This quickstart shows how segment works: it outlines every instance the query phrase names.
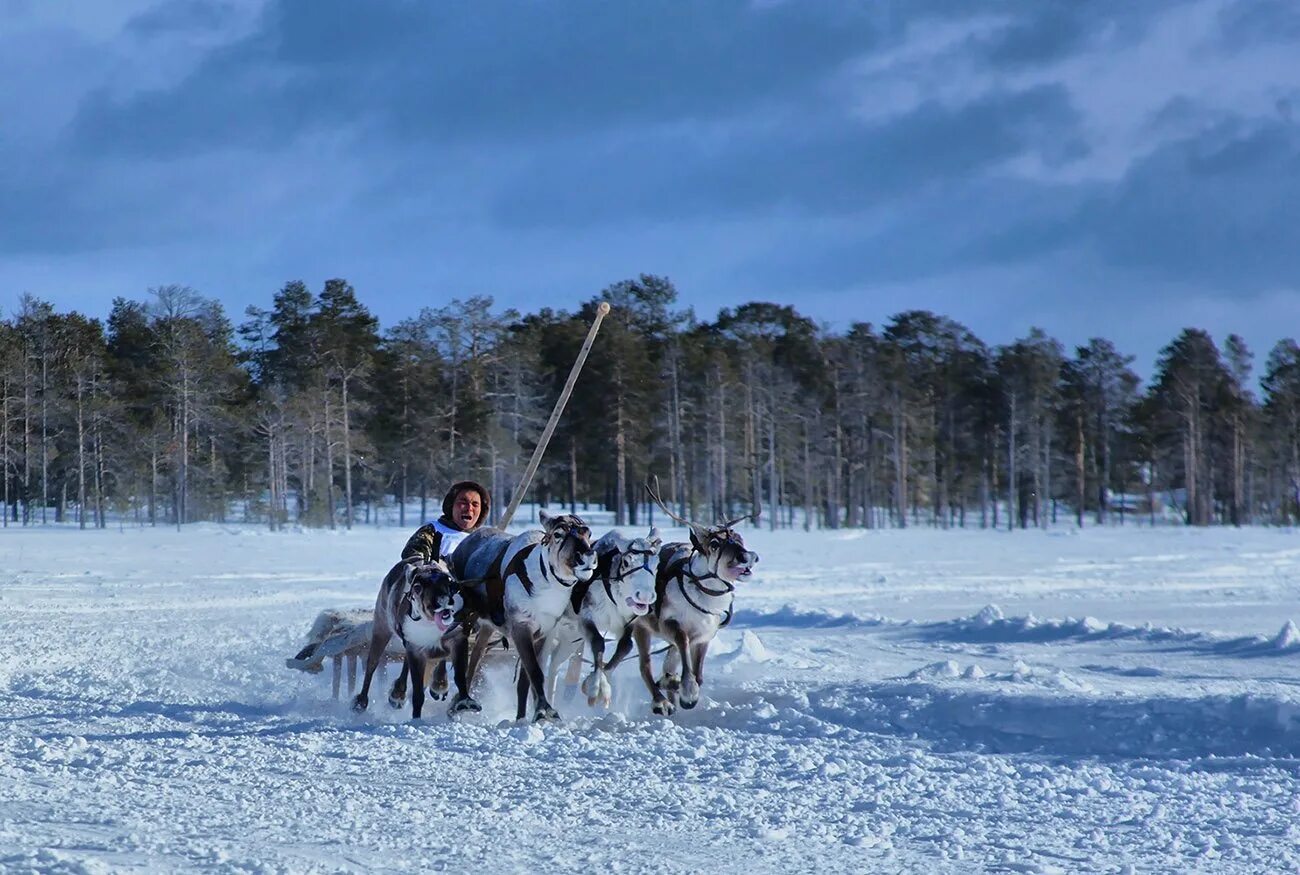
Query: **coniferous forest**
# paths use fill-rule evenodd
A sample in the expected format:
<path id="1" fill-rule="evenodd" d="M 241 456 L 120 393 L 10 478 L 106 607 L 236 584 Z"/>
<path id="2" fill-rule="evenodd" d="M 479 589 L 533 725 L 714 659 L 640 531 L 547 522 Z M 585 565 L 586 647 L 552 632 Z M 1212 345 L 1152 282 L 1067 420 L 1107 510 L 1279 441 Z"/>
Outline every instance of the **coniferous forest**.
<path id="1" fill-rule="evenodd" d="M 1145 387 L 1131 368 L 1133 357 L 1100 337 L 1072 350 L 1038 329 L 1008 345 L 991 347 L 954 320 L 921 309 L 831 332 L 785 305 L 751 302 L 706 320 L 682 305 L 670 280 L 646 274 L 611 285 L 575 312 L 498 310 L 489 297 L 454 300 L 383 329 L 345 279 L 328 280 L 318 292 L 294 281 L 235 320 L 216 301 L 178 284 L 153 288 L 140 300 L 116 299 L 106 323 L 26 296 L 0 326 L 0 456 L 5 526 L 57 523 L 94 527 L 245 520 L 270 526 L 413 525 L 436 514 L 448 482 L 469 477 L 490 486 L 499 513 L 518 481 L 600 301 L 613 305 L 528 497 L 543 504 L 611 509 L 620 525 L 648 522 L 644 481 L 658 476 L 662 495 L 682 515 L 707 520 L 750 512 L 769 527 L 1041 527 L 1056 524 L 1294 524 L 1300 514 L 1300 347 L 1291 337 L 1278 341 L 1258 366 L 1242 339 L 1188 327 L 1161 349 L 1152 380 Z"/>

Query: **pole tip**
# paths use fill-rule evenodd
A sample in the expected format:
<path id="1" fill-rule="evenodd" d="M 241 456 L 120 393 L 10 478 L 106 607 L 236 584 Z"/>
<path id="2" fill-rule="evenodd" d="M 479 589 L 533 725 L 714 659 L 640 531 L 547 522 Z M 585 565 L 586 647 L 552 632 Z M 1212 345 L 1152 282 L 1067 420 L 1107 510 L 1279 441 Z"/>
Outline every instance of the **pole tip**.
<path id="1" fill-rule="evenodd" d="M 598 313 L 600 316 L 604 316 L 608 314 L 610 310 L 610 306 L 608 302 L 601 302 L 598 306 Z"/>

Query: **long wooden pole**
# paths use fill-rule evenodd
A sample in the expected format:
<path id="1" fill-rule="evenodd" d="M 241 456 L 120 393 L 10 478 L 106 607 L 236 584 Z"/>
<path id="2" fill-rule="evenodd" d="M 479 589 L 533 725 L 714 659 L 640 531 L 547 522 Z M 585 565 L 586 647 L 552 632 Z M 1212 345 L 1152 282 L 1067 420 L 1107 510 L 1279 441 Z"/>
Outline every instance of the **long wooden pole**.
<path id="1" fill-rule="evenodd" d="M 588 355 L 603 319 L 611 311 L 608 302 L 601 302 L 597 309 L 597 313 L 566 382 L 519 484 L 504 515 L 497 524 L 498 528 L 506 529 L 528 489 L 573 389 L 575 383 Z"/>

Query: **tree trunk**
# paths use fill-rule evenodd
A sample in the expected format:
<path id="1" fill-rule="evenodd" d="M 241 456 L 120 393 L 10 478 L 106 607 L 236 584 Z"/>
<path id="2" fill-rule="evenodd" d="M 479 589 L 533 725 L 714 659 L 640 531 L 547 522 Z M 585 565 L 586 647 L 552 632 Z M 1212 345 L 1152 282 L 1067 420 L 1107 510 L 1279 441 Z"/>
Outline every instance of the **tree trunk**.
<path id="1" fill-rule="evenodd" d="M 899 528 L 907 528 L 908 492 L 908 471 L 906 415 L 900 395 L 895 390 L 893 407 L 894 429 L 895 501 L 897 509 Z"/>
<path id="2" fill-rule="evenodd" d="M 779 507 L 776 454 L 776 441 L 775 418 L 769 405 L 768 412 L 768 466 L 769 531 L 775 531 L 777 527 Z"/>
<path id="3" fill-rule="evenodd" d="M 277 519 L 279 504 L 279 484 L 276 460 L 276 436 L 274 423 L 269 417 L 266 429 L 267 437 L 267 471 L 268 493 L 267 518 L 269 529 L 274 532 L 277 528 Z"/>
<path id="4" fill-rule="evenodd" d="M 729 518 L 730 512 L 728 497 L 727 459 L 726 444 L 726 417 L 725 396 L 722 373 L 720 364 L 715 364 L 716 390 L 715 408 L 718 416 L 718 475 L 719 479 L 717 517 L 724 519 Z"/>
<path id="5" fill-rule="evenodd" d="M 40 438 L 41 460 L 41 525 L 47 524 L 47 511 L 49 502 L 48 493 L 48 469 L 49 465 L 48 442 L 48 357 L 43 355 L 41 362 L 41 425 Z"/>
<path id="6" fill-rule="evenodd" d="M 1017 394 L 1012 392 L 1009 399 L 1009 421 L 1007 433 L 1008 465 L 1008 504 L 1007 511 L 1008 531 L 1013 529 L 1018 515 L 1019 483 L 1017 467 L 1016 437 L 1017 433 Z"/>
<path id="7" fill-rule="evenodd" d="M 330 434 L 330 409 L 328 388 L 326 388 L 324 398 L 324 438 L 325 460 L 326 510 L 330 530 L 336 530 L 336 520 L 333 475 L 333 445 Z"/>
<path id="8" fill-rule="evenodd" d="M 3 479 L 3 506 L 0 506 L 0 527 L 7 528 L 9 524 L 10 504 L 10 438 L 9 383 L 7 379 L 0 385 L 0 441 L 0 479 Z"/>
<path id="9" fill-rule="evenodd" d="M 86 526 L 85 510 L 86 506 L 85 450 L 84 402 L 84 384 L 82 378 L 78 375 L 76 385 L 77 410 L 76 414 L 77 432 L 78 496 L 78 524 L 80 529 L 84 530 Z"/>
<path id="10" fill-rule="evenodd" d="M 1076 523 L 1079 528 L 1083 528 L 1084 509 L 1086 494 L 1085 461 L 1085 442 L 1083 424 L 1083 413 L 1080 409 L 1076 414 L 1076 446 L 1075 451 L 1076 485 Z"/>
<path id="11" fill-rule="evenodd" d="M 805 507 L 804 532 L 810 531 L 813 512 L 813 489 L 809 427 L 806 419 L 804 425 L 804 501 Z"/>
<path id="12" fill-rule="evenodd" d="M 343 434 L 345 496 L 346 504 L 345 521 L 346 529 L 351 530 L 353 523 L 353 501 L 351 447 L 350 442 L 350 416 L 348 392 L 349 386 L 349 377 L 348 373 L 343 373 L 341 382 L 342 400 L 342 424 Z"/>
<path id="13" fill-rule="evenodd" d="M 151 446 L 151 478 L 149 508 L 149 520 L 151 527 L 157 525 L 157 499 L 158 477 L 158 454 L 155 440 Z"/>

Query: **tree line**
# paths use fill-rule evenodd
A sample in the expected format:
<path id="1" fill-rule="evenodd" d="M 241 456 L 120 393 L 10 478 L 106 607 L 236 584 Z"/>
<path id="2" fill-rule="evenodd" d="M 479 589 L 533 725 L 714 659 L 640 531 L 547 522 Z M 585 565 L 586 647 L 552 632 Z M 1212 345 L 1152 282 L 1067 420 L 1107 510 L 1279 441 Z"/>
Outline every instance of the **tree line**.
<path id="1" fill-rule="evenodd" d="M 347 281 L 332 278 L 318 292 L 295 280 L 234 323 L 219 303 L 179 284 L 150 289 L 144 301 L 116 298 L 106 322 L 26 296 L 0 326 L 0 458 L 4 526 L 52 523 L 177 525 L 203 520 L 252 519 L 267 525 L 350 527 L 393 516 L 403 527 L 436 513 L 445 484 L 468 476 L 489 485 L 500 509 L 515 487 L 600 301 L 613 306 L 531 489 L 537 502 L 611 509 L 618 524 L 642 524 L 648 511 L 641 483 L 658 476 L 662 496 L 684 516 L 706 519 L 750 513 L 766 527 L 974 526 L 1012 528 L 1177 520 L 1191 525 L 1294 524 L 1300 514 L 1300 346 L 1288 337 L 1271 348 L 1254 391 L 1253 354 L 1236 334 L 1218 346 L 1207 332 L 1188 327 L 1161 350 L 1153 378 L 1145 388 L 1131 368 L 1133 358 L 1099 337 L 1071 351 L 1039 329 L 1007 345 L 991 347 L 953 319 L 923 310 L 901 312 L 879 326 L 859 321 L 840 332 L 821 327 L 791 306 L 754 302 L 699 319 L 664 277 L 645 275 L 613 284 L 572 312 L 544 308 L 525 315 L 480 296 L 429 307 L 383 331 Z"/>

